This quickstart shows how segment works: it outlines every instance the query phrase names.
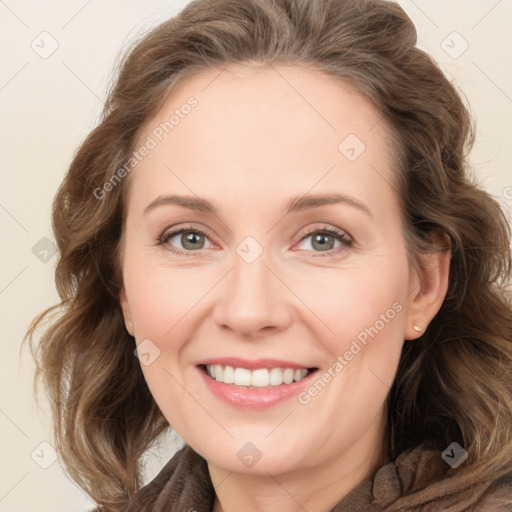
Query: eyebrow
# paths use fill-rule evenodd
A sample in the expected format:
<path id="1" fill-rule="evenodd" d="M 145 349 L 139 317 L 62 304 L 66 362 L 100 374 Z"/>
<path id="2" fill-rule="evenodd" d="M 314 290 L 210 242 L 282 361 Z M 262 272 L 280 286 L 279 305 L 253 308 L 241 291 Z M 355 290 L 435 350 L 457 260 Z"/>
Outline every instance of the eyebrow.
<path id="1" fill-rule="evenodd" d="M 288 202 L 285 210 L 285 214 L 298 212 L 326 205 L 337 204 L 345 204 L 356 208 L 372 217 L 372 213 L 368 207 L 353 197 L 342 194 L 336 194 L 313 194 L 293 197 Z M 193 196 L 163 195 L 153 200 L 144 210 L 144 215 L 158 207 L 166 205 L 176 205 L 191 210 L 193 210 L 217 216 L 219 212 L 214 205 L 206 199 Z"/>

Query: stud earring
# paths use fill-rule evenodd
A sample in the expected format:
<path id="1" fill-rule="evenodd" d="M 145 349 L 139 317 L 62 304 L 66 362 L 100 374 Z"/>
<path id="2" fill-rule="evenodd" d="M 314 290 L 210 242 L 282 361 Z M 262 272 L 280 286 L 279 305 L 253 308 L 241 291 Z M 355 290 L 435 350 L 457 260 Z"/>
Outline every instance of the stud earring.
<path id="1" fill-rule="evenodd" d="M 422 329 L 418 326 L 414 324 L 413 325 L 413 329 L 417 332 L 421 333 L 422 331 Z"/>

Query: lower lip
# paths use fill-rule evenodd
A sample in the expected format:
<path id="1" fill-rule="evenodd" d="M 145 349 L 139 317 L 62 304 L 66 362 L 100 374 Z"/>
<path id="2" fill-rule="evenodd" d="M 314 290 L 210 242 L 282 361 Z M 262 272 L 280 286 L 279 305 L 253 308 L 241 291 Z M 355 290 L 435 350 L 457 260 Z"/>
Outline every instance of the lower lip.
<path id="1" fill-rule="evenodd" d="M 249 409 L 265 409 L 276 405 L 300 393 L 309 383 L 312 377 L 316 374 L 316 370 L 307 375 L 304 379 L 290 384 L 282 384 L 278 386 L 272 386 L 261 388 L 252 388 L 219 382 L 208 375 L 201 367 L 197 367 L 205 383 L 214 396 L 229 404 L 240 408 Z"/>

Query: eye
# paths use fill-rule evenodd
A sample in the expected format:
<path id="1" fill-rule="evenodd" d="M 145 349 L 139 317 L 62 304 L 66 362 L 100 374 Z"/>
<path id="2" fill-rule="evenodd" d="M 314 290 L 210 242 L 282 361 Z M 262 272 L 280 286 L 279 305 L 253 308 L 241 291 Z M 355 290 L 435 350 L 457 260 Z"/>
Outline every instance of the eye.
<path id="1" fill-rule="evenodd" d="M 190 227 L 188 228 L 183 228 L 164 233 L 158 238 L 158 245 L 164 245 L 172 252 L 188 256 L 192 253 L 199 250 L 212 247 L 205 247 L 205 241 L 207 241 L 211 244 L 205 232 L 195 228 Z M 179 246 L 176 248 L 176 243 Z"/>
<path id="2" fill-rule="evenodd" d="M 311 250 L 315 252 L 321 252 L 328 253 L 325 255 L 331 255 L 352 246 L 354 241 L 344 232 L 330 227 L 323 227 L 325 228 L 315 230 L 310 232 L 300 240 L 302 245 L 308 245 L 312 248 L 306 248 L 306 250 Z M 305 243 L 305 242 L 310 239 L 310 243 Z M 324 256 L 323 254 L 317 256 Z"/>
<path id="3" fill-rule="evenodd" d="M 205 232 L 199 229 L 189 226 L 163 233 L 158 239 L 157 245 L 165 246 L 168 250 L 177 254 L 188 256 L 199 256 L 198 251 L 214 247 L 212 243 Z M 325 254 L 318 254 L 315 256 L 331 256 L 353 245 L 352 239 L 343 231 L 326 226 L 322 228 L 311 231 L 302 238 L 298 245 L 310 245 L 302 250 L 307 250 L 318 253 L 327 253 Z M 305 242 L 311 239 L 309 243 Z"/>

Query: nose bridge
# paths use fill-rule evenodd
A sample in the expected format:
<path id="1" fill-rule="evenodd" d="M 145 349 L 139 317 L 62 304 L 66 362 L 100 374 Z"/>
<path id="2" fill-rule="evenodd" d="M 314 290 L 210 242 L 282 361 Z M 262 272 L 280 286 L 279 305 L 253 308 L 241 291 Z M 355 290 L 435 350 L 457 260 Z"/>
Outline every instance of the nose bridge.
<path id="1" fill-rule="evenodd" d="M 222 290 L 222 294 L 216 306 L 215 318 L 219 326 L 226 326 L 243 335 L 254 334 L 261 329 L 270 327 L 283 328 L 290 319 L 289 305 L 287 301 L 284 286 L 269 268 L 273 264 L 269 261 L 268 254 L 261 246 L 257 247 L 254 240 L 246 240 L 237 246 L 233 261 L 233 268 L 226 278 Z"/>

